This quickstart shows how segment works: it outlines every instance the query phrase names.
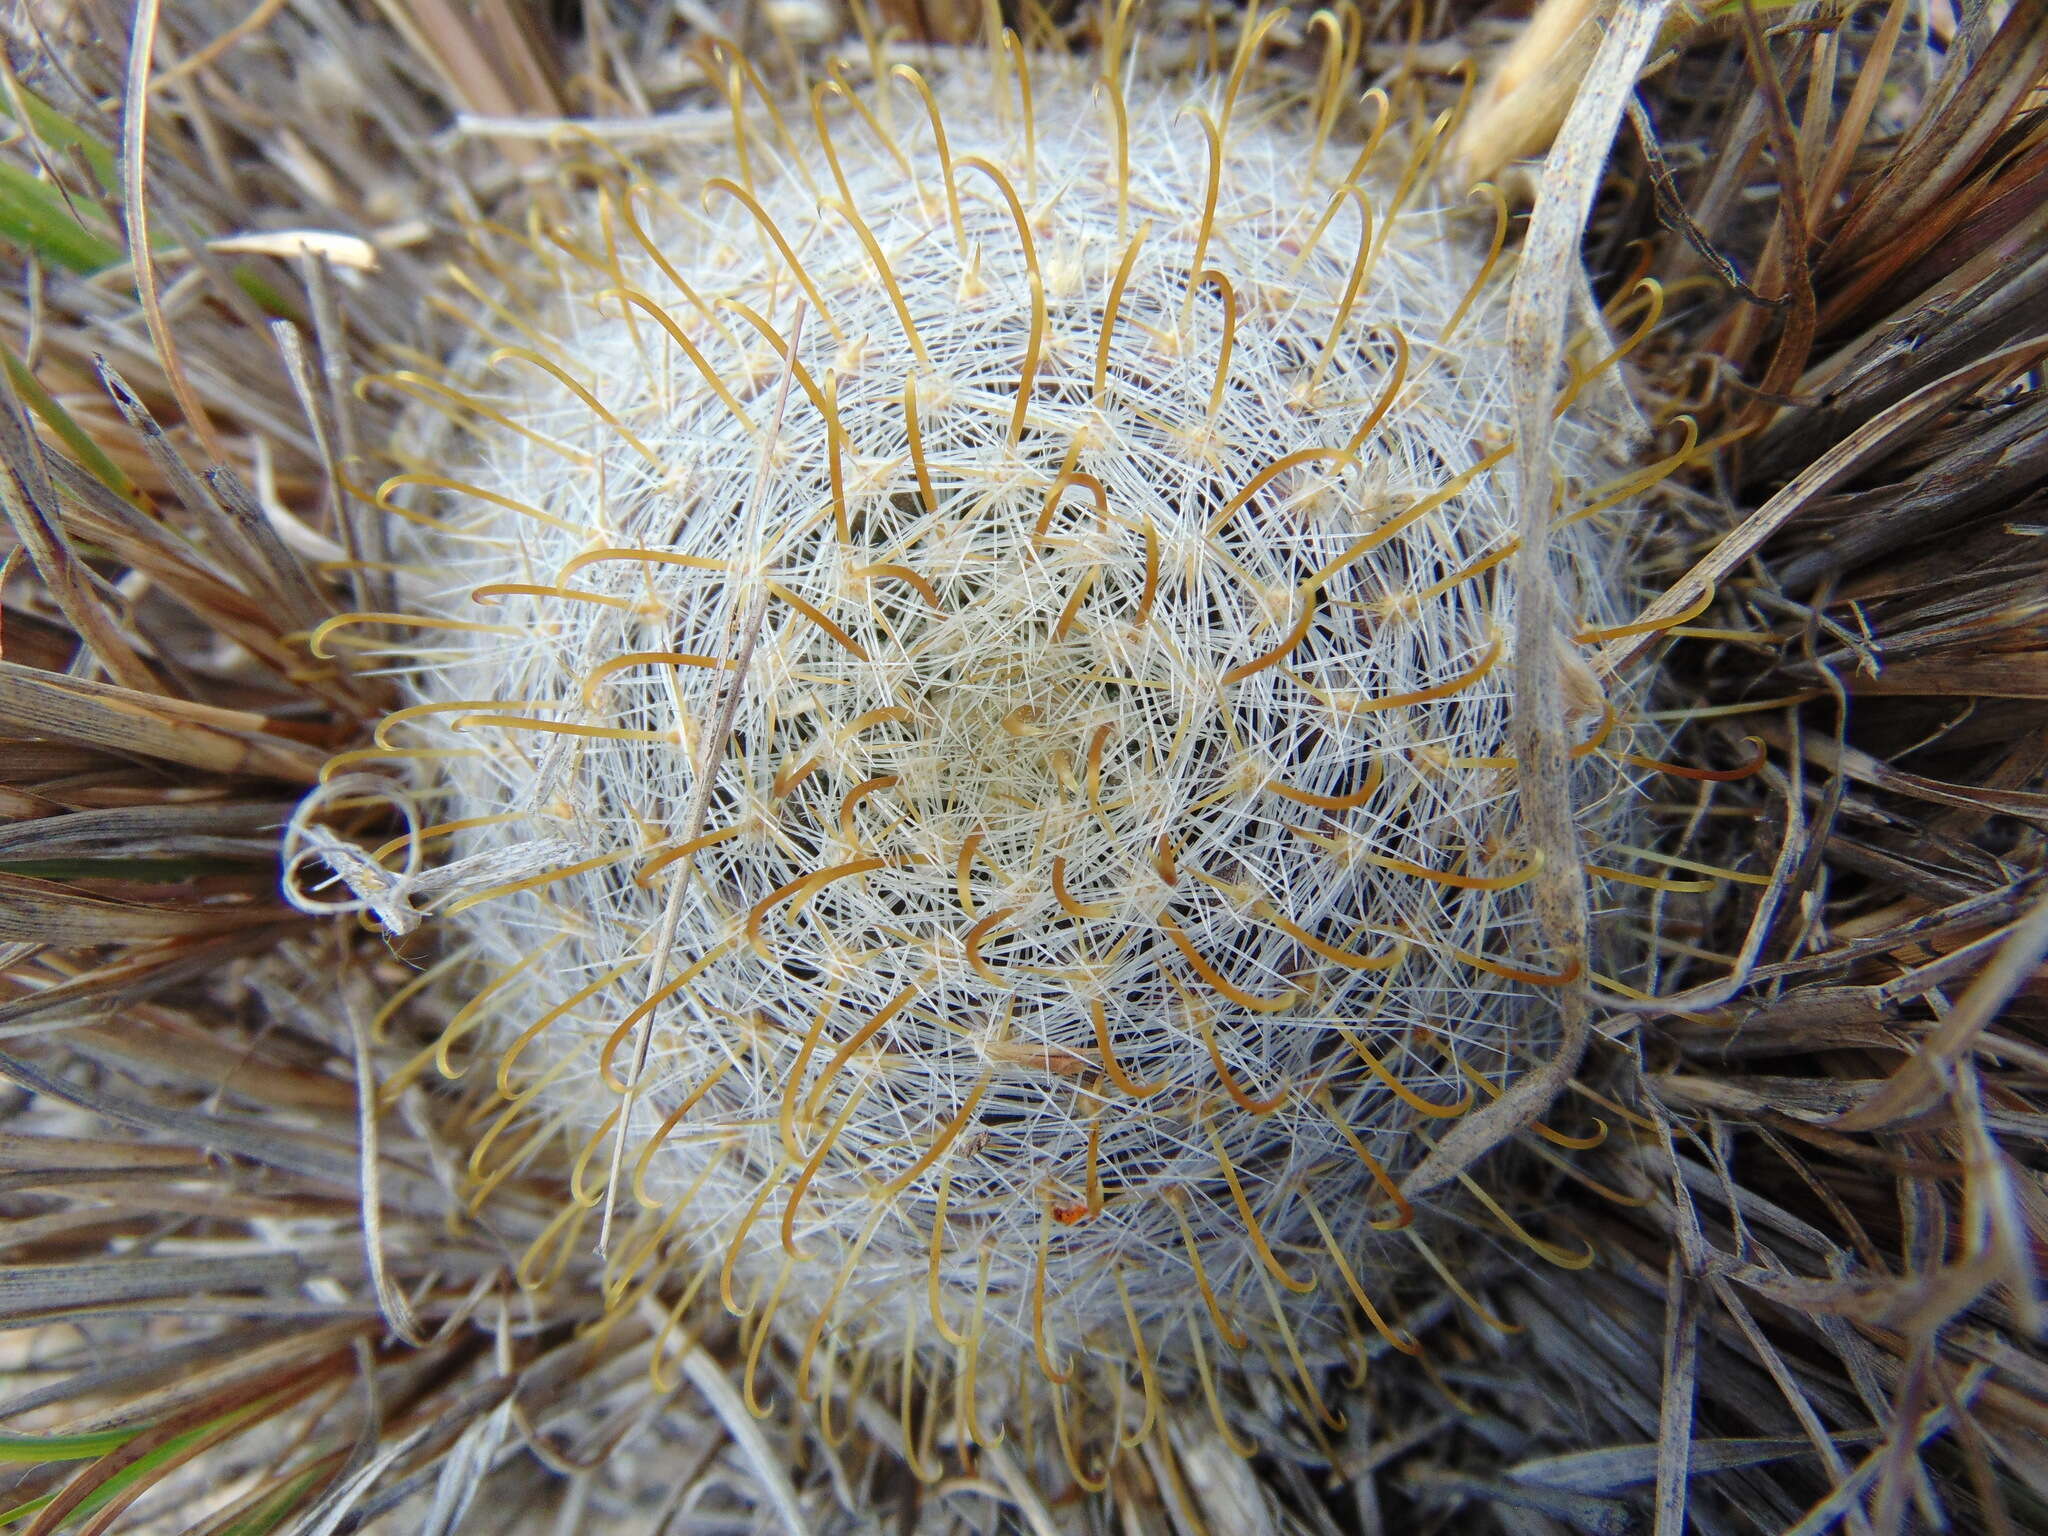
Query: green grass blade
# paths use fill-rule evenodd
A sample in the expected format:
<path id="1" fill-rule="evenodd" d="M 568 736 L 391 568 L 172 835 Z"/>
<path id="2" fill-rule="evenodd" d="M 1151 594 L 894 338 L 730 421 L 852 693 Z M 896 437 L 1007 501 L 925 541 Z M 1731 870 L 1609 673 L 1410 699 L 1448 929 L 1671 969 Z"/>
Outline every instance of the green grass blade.
<path id="1" fill-rule="evenodd" d="M 139 1481 L 151 1477 L 173 1463 L 200 1440 L 254 1418 L 276 1401 L 275 1396 L 239 1407 L 211 1421 L 177 1435 L 105 1479 L 86 1496 L 71 1513 L 71 1518 L 88 1517 Z M 0 1512 L 0 1527 L 8 1526 L 44 1508 L 56 1497 L 53 1492 Z M 104 1455 L 133 1437 L 140 1429 L 106 1432 L 116 1437 L 114 1443 L 92 1453 L 49 1455 L 25 1459 L 78 1460 L 85 1454 Z M 35 1440 L 14 1437 L 0 1443 L 46 1447 L 52 1444 L 76 1443 L 103 1438 L 98 1436 L 77 1436 Z"/>
<path id="2" fill-rule="evenodd" d="M 68 203 L 56 189 L 19 167 L 0 161 L 0 234 L 48 261 L 81 274 L 91 274 L 124 261 L 126 252 L 120 244 L 80 223 L 77 212 L 98 207 L 87 200 Z"/>
<path id="3" fill-rule="evenodd" d="M 0 160 L 0 238 L 10 239 L 48 261 L 87 276 L 124 263 L 128 259 L 124 244 L 81 223 L 81 216 L 105 217 L 99 203 L 74 193 L 68 202 L 56 188 L 19 166 Z M 265 313 L 304 325 L 304 317 L 292 302 L 249 268 L 240 265 L 233 270 L 234 281 Z M 178 242 L 167 234 L 152 240 L 152 250 L 173 250 Z M 73 130 L 83 153 L 86 142 Z M 4 92 L 0 92 L 0 106 L 4 106 Z"/>
<path id="4" fill-rule="evenodd" d="M 55 1495 L 44 1495 L 23 1503 L 0 1511 L 0 1527 L 8 1526 L 37 1513 L 51 1502 Z"/>
<path id="5" fill-rule="evenodd" d="M 279 1526 L 322 1475 L 317 1468 L 302 1473 L 230 1524 L 217 1531 L 214 1536 L 267 1536 Z"/>
<path id="6" fill-rule="evenodd" d="M 62 441 L 80 465 L 124 499 L 140 504 L 141 493 L 132 480 L 78 424 L 32 373 L 12 348 L 0 341 L 0 362 L 22 399 Z"/>
<path id="7" fill-rule="evenodd" d="M 119 184 L 115 156 L 109 144 L 74 123 L 17 80 L 9 79 L 5 90 L 0 90 L 0 111 L 11 117 L 25 118 L 27 127 L 43 145 L 56 149 L 74 149 L 81 155 L 105 194 L 115 194 Z"/>
<path id="8" fill-rule="evenodd" d="M 120 1447 L 140 1432 L 139 1427 L 73 1435 L 39 1436 L 0 1435 L 0 1463 L 39 1463 L 94 1459 Z"/>

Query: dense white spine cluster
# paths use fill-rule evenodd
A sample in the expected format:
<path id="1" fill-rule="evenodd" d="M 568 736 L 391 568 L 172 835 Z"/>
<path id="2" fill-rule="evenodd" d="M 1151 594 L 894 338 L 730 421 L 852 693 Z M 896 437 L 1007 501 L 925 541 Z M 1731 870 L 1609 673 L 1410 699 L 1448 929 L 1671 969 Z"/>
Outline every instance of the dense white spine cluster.
<path id="1" fill-rule="evenodd" d="M 1577 980 L 1535 947 L 1509 742 L 1511 578 L 1502 283 L 1482 272 L 1488 220 L 1434 202 L 1430 134 L 1395 129 L 1372 157 L 1318 143 L 1300 111 L 1248 87 L 1106 83 L 1014 53 L 929 83 L 910 70 L 767 115 L 734 69 L 751 125 L 719 178 L 597 165 L 455 296 L 488 336 L 443 382 L 394 375 L 421 402 L 418 456 L 379 496 L 400 514 L 418 589 L 404 651 L 349 618 L 321 638 L 382 653 L 411 694 L 371 751 L 417 767 L 415 861 L 439 866 L 436 884 L 371 891 L 395 926 L 418 888 L 469 963 L 442 1060 L 481 1054 L 504 1102 L 471 1170 L 485 1187 L 563 1134 L 581 1154 L 556 1244 L 591 1240 L 610 1191 L 627 1260 L 775 1327 L 812 1364 L 877 1348 L 942 1360 L 969 1421 L 999 1422 L 1022 1371 L 1138 1421 L 1158 1382 L 1252 1345 L 1278 1364 L 1335 1360 L 1366 1318 L 1401 1346 L 1388 1292 L 1431 1231 L 1395 1189 L 1445 1123 L 1543 1057 L 1556 1027 L 1548 989 Z M 1611 709 L 1577 700 L 1587 857 L 1628 830 L 1630 788 Z M 1586 520 L 1559 533 L 1585 627 L 1614 623 L 1621 542 Z M 1566 417 L 1556 443 L 1561 512 L 1594 503 L 1608 474 L 1596 430 Z"/>

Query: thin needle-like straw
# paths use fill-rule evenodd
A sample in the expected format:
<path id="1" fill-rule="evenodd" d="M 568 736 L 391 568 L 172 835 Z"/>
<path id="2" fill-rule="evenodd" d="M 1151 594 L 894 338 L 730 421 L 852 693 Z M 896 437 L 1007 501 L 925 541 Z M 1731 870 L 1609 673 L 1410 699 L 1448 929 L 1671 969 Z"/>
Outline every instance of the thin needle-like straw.
<path id="1" fill-rule="evenodd" d="M 717 777 L 717 765 L 732 731 L 768 599 L 765 581 L 753 596 L 738 630 L 738 650 L 724 688 L 712 730 L 706 735 L 698 780 L 683 840 L 692 843 L 702 831 Z M 614 1134 L 596 1250 L 599 1257 L 606 1255 L 629 1122 L 644 1076 L 652 1038 L 654 1009 L 650 1006 L 637 1031 L 633 1066 Z M 782 426 L 805 316 L 802 299 L 794 312 L 773 413 L 762 441 L 748 504 L 748 543 L 754 549 L 761 548 L 761 507 L 772 451 Z M 667 965 L 695 857 L 693 848 L 671 879 L 649 972 L 649 994 L 658 987 Z"/>
<path id="2" fill-rule="evenodd" d="M 125 87 L 121 157 L 123 176 L 123 214 L 127 229 L 130 259 L 146 326 L 180 410 L 212 463 L 224 463 L 226 458 L 210 418 L 197 397 L 180 362 L 159 299 L 149 226 L 145 181 L 150 67 L 158 24 L 160 0 L 136 0 Z"/>
<path id="3" fill-rule="evenodd" d="M 1545 165 L 1542 185 L 1510 297 L 1507 324 L 1515 404 L 1516 582 L 1513 739 L 1528 847 L 1545 855 L 1545 867 L 1531 885 L 1538 930 L 1574 977 L 1584 964 L 1590 915 L 1570 786 L 1570 736 L 1565 716 L 1563 599 L 1551 564 L 1553 407 L 1566 311 L 1582 233 L 1632 84 L 1657 37 L 1671 0 L 1623 0 Z M 1457 1177 L 1481 1154 L 1537 1117 L 1575 1072 L 1588 1034 L 1590 1007 L 1583 987 L 1564 986 L 1560 995 L 1563 1032 L 1554 1057 L 1526 1074 L 1498 1100 L 1462 1120 L 1403 1182 L 1411 1199 Z"/>

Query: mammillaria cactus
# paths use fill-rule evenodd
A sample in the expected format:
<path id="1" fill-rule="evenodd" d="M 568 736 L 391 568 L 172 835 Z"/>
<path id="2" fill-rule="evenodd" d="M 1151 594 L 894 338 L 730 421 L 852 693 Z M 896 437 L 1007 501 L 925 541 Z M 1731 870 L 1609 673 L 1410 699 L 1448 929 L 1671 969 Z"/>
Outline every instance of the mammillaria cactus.
<path id="1" fill-rule="evenodd" d="M 1051 1405 L 1077 1476 L 1158 1415 L 1160 1397 L 1246 1359 L 1286 1370 L 1309 1400 L 1364 1327 L 1405 1351 L 1394 1287 L 1415 1273 L 1456 1284 L 1444 1232 L 1469 1228 L 1575 1265 L 1587 1251 L 1537 1237 L 1471 1178 L 1417 1207 L 1400 1190 L 1441 1130 L 1555 1047 L 1554 989 L 1581 980 L 1534 932 L 1510 726 L 1514 550 L 1500 200 L 1444 208 L 1434 177 L 1443 129 L 1374 96 L 1363 143 L 1333 143 L 1334 95 L 1297 105 L 1249 81 L 1256 30 L 1224 77 L 1162 83 L 1005 49 L 930 78 L 905 64 L 749 128 L 759 77 L 733 60 L 734 161 L 700 182 L 672 162 L 580 162 L 525 235 L 480 228 L 454 304 L 479 328 L 446 378 L 398 372 L 380 382 L 421 402 L 380 504 L 398 515 L 408 602 L 329 620 L 314 645 L 398 672 L 407 700 L 307 805 L 301 861 L 335 860 L 370 911 L 401 932 L 432 911 L 465 958 L 435 1059 L 445 1071 L 496 1072 L 497 1106 L 469 1167 L 480 1197 L 539 1140 L 569 1137 L 575 1194 L 527 1258 L 537 1280 L 567 1245 L 608 1238 L 620 1293 L 666 1274 L 795 1344 L 805 1383 L 826 1394 L 840 1356 L 900 1360 L 971 1442 Z M 1588 338 L 1555 441 L 1559 557 L 1581 654 L 1622 629 L 1637 491 L 1584 397 L 1614 356 Z M 1644 745 L 1586 663 L 1571 665 L 1568 710 L 1587 869 L 1613 894 L 1664 883 L 1633 847 Z M 365 859 L 312 832 L 311 814 L 385 764 L 411 771 L 410 834 Z"/>

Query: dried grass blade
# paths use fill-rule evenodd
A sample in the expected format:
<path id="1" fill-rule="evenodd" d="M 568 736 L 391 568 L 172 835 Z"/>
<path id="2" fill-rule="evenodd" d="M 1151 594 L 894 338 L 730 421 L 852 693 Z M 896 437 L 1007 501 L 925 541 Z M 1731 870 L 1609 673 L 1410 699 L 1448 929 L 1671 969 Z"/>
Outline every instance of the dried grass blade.
<path id="1" fill-rule="evenodd" d="M 2037 4 L 2015 4 L 1984 54 L 1965 64 L 1960 54 L 1954 66 L 1968 72 L 1940 109 L 1922 117 L 1899 152 L 1859 198 L 1831 244 L 1833 266 L 1881 254 L 1893 243 L 1892 232 L 1913 227 L 1915 221 L 1954 196 L 1957 184 L 2038 85 L 2044 66 L 2048 66 L 2048 8 Z"/>
<path id="2" fill-rule="evenodd" d="M 1446 1467 L 1425 1465 L 1408 1472 L 1404 1480 L 1416 1490 L 1480 1500 L 1499 1507 L 1498 1514 L 1510 1510 L 1531 1512 L 1551 1529 L 1558 1528 L 1549 1522 L 1560 1522 L 1587 1536 L 1628 1536 L 1635 1527 L 1633 1511 L 1616 1501 L 1529 1484 L 1518 1484 L 1456 1471 Z"/>
<path id="3" fill-rule="evenodd" d="M 314 1273 L 313 1267 L 294 1253 L 236 1255 L 231 1257 L 132 1257 L 116 1261 L 10 1266 L 0 1273 L 0 1318 L 12 1322 L 51 1310 L 102 1307 L 113 1303 L 179 1297 L 218 1291 L 269 1290 L 301 1283 Z"/>
<path id="4" fill-rule="evenodd" d="M 311 630 L 335 611 L 314 581 L 298 555 L 286 545 L 234 471 L 225 465 L 208 469 L 205 478 L 216 500 L 236 527 L 244 543 L 254 551 L 261 569 L 295 628 Z"/>
<path id="5" fill-rule="evenodd" d="M 11 377 L 0 383 L 0 476 L 0 500 L 22 548 L 27 551 L 52 598 L 97 661 L 121 685 L 150 692 L 158 692 L 158 681 L 116 628 L 93 591 L 84 567 L 78 562 L 58 515 L 55 493 L 43 469 L 42 458 L 23 412 Z"/>
<path id="6" fill-rule="evenodd" d="M 2048 353 L 2048 335 L 2036 335 L 1963 366 L 1923 386 L 1871 418 L 1813 462 L 1740 524 L 1643 612 L 1643 623 L 1670 619 L 1683 612 L 1750 557 L 1811 501 L 1893 448 L 1901 438 L 1990 379 Z M 1660 633 L 1653 630 L 1607 644 L 1598 655 L 1595 669 L 1604 677 L 1614 677 L 1636 663 L 1661 640 Z"/>
<path id="7" fill-rule="evenodd" d="M 15 1418 L 38 1409 L 75 1401 L 88 1401 L 98 1395 L 127 1388 L 146 1387 L 174 1376 L 190 1366 L 203 1366 L 218 1355 L 218 1341 L 202 1338 L 185 1343 L 168 1345 L 147 1354 L 127 1357 L 72 1373 L 64 1378 L 26 1391 L 0 1403 L 0 1420 Z M 279 1338 L 295 1336 L 300 1332 L 298 1325 L 274 1323 L 254 1326 L 246 1340 L 253 1347 L 265 1345 Z"/>
<path id="8" fill-rule="evenodd" d="M 446 0 L 377 0 L 378 6 L 396 30 L 447 84 L 456 103 L 474 113 L 513 117 L 524 115 L 524 106 L 493 66 L 488 52 L 468 13 Z"/>
<path id="9" fill-rule="evenodd" d="M 1924 696 L 1942 698 L 1971 695 L 1988 698 L 2036 700 L 2048 698 L 2048 651 L 2025 651 L 2008 654 L 1958 658 L 1929 658 L 1896 664 L 1873 677 L 1859 675 L 1848 680 L 1849 691 L 1862 696 Z"/>
<path id="10" fill-rule="evenodd" d="M 202 478 L 186 462 L 141 399 L 104 357 L 95 353 L 93 362 L 103 387 L 181 503 L 193 517 L 202 532 L 241 578 L 254 598 L 283 602 L 289 615 L 308 628 L 328 611 L 301 565 L 282 543 L 229 470 L 217 463 Z M 225 488 L 238 499 L 234 506 L 217 493 Z"/>
<path id="11" fill-rule="evenodd" d="M 225 461 L 212 423 L 191 386 L 180 361 L 162 312 L 150 239 L 145 185 L 150 63 L 159 19 L 160 0 L 136 0 L 131 34 L 124 91 L 120 156 L 124 214 L 130 255 L 146 326 L 178 406 L 210 461 Z"/>
<path id="12" fill-rule="evenodd" d="M 127 806 L 50 816 L 0 826 L 0 859 L 46 857 L 64 853 L 135 856 L 191 849 L 195 839 L 217 839 L 230 834 L 263 834 L 262 842 L 270 846 L 291 816 L 292 805 L 284 802 L 240 801 L 236 802 Z"/>
<path id="13" fill-rule="evenodd" d="M 705 1398 L 754 1473 L 769 1506 L 773 1509 L 787 1536 L 808 1536 L 810 1529 L 790 1478 L 786 1460 L 768 1439 L 725 1370 L 700 1342 L 693 1342 L 681 1361 L 684 1372 Z"/>
<path id="14" fill-rule="evenodd" d="M 172 1382 L 124 1399 L 114 1411 L 125 1424 L 146 1423 L 185 1409 L 203 1398 L 273 1376 L 281 1370 L 304 1370 L 348 1347 L 351 1340 L 373 1334 L 375 1323 L 367 1319 L 350 1319 L 321 1325 L 292 1324 L 287 1331 L 263 1329 L 237 1335 L 238 1348 L 230 1353 L 221 1351 L 217 1340 L 210 1352 L 187 1360 L 188 1368 Z"/>
<path id="15" fill-rule="evenodd" d="M 1572 1453 L 1522 1462 L 1507 1470 L 1510 1480 L 1593 1494 L 1613 1494 L 1654 1481 L 1663 1448 L 1660 1443 L 1640 1443 Z M 1758 1437 L 1695 1440 L 1689 1453 L 1694 1471 L 1702 1473 L 1725 1471 L 1808 1455 L 1812 1447 L 1803 1439 Z M 1833 1438 L 1840 1445 L 1854 1446 L 1876 1438 L 1872 1431 L 1838 1433 Z"/>
<path id="16" fill-rule="evenodd" d="M 1579 250 L 1595 193 L 1638 72 L 1654 46 L 1669 6 L 1668 0 L 1624 0 L 1545 162 L 1542 184 L 1510 296 L 1507 323 L 1516 419 L 1515 490 L 1520 547 L 1515 558 L 1513 730 L 1523 824 L 1529 849 L 1545 862 L 1532 888 L 1539 932 L 1564 964 L 1583 963 L 1587 951 L 1588 901 L 1571 798 L 1562 677 L 1567 619 L 1550 552 L 1553 416 L 1570 303 L 1585 283 Z M 1489 1105 L 1457 1121 L 1402 1184 L 1410 1200 L 1454 1178 L 1489 1148 L 1533 1121 L 1564 1087 L 1583 1053 L 1590 1009 L 1584 988 L 1573 986 L 1559 999 L 1564 1025 L 1557 1051 Z"/>
<path id="17" fill-rule="evenodd" d="M 431 1508 L 419 1528 L 419 1536 L 452 1536 L 465 1518 L 508 1436 L 514 1400 L 510 1398 L 469 1424 L 439 1462 Z"/>
<path id="18" fill-rule="evenodd" d="M 160 1106 L 112 1094 L 94 1086 L 50 1074 L 29 1061 L 0 1052 L 0 1074 L 32 1092 L 84 1109 L 120 1124 L 157 1130 L 182 1139 L 192 1146 L 213 1149 L 321 1181 L 349 1191 L 357 1184 L 354 1155 L 334 1145 L 283 1130 L 269 1129 L 250 1121 Z M 385 1181 L 386 1204 L 397 1203 L 408 1213 L 437 1223 L 446 1215 L 446 1193 L 430 1178 L 397 1168 Z"/>
<path id="19" fill-rule="evenodd" d="M 370 558 L 361 547 L 353 520 L 347 516 L 333 428 L 329 421 L 329 399 L 316 389 L 301 330 L 287 322 L 275 321 L 269 326 L 317 448 L 329 506 L 335 509 L 335 524 L 350 559 L 359 565 L 349 573 L 356 609 L 389 608 L 385 598 L 370 598 L 370 585 L 360 563 Z M 331 303 L 331 293 L 323 293 L 322 284 L 330 280 L 328 263 L 309 255 L 306 265 L 317 318 L 322 302 Z M 332 605 L 322 600 L 323 611 L 332 612 Z M 390 585 L 380 581 L 379 590 Z"/>
<path id="20" fill-rule="evenodd" d="M 165 988 L 211 972 L 238 955 L 265 950 L 277 941 L 277 933 L 261 927 L 228 932 L 197 940 L 176 940 L 159 946 L 133 946 L 118 957 L 109 957 L 90 971 L 69 980 L 0 1002 L 0 1040 L 68 1027 L 71 1014 L 87 1005 L 110 1008 L 137 1001 Z M 19 975 L 10 978 L 17 985 L 25 984 Z"/>
<path id="21" fill-rule="evenodd" d="M 284 9 L 287 0 L 259 0 L 258 4 L 242 20 L 227 28 L 183 60 L 155 75 L 147 87 L 153 93 L 210 66 L 245 39 L 259 31 Z"/>
<path id="22" fill-rule="evenodd" d="M 1695 1417 L 1703 1288 L 1688 1270 L 1683 1255 L 1675 1249 L 1668 1259 L 1666 1283 L 1666 1320 L 1655 1476 L 1654 1536 L 1684 1536 L 1695 1447 Z"/>
<path id="23" fill-rule="evenodd" d="M 383 1204 L 380 1192 L 380 1131 L 378 1119 L 381 1102 L 368 1031 L 356 998 L 344 984 L 341 1003 L 346 1015 L 355 1068 L 360 1180 L 361 1223 L 367 1265 L 382 1315 L 395 1336 L 417 1349 L 427 1343 L 425 1335 L 405 1295 L 392 1280 L 383 1248 Z"/>
<path id="24" fill-rule="evenodd" d="M 536 33 L 533 8 L 507 0 L 475 0 L 474 6 L 485 40 L 490 44 L 501 74 L 519 100 L 518 111 L 527 116 L 556 116 L 565 109 L 557 87 L 548 42 Z"/>
<path id="25" fill-rule="evenodd" d="M 998 1481 L 1015 1505 L 1026 1529 L 1034 1536 L 1059 1536 L 1064 1528 L 1053 1519 L 1038 1489 L 1006 1448 L 999 1445 L 985 1448 L 980 1454 L 995 1474 Z M 1149 1453 L 1152 1448 L 1149 1441 L 1146 1448 Z"/>
<path id="26" fill-rule="evenodd" d="M 1855 517 L 1823 546 L 1789 559 L 1775 574 L 1780 587 L 1788 593 L 1806 591 L 1830 574 L 1848 570 L 1954 530 L 1992 510 L 2022 504 L 2033 488 L 2048 478 L 2048 394 L 2000 413 L 1898 490 L 1860 498 Z"/>
<path id="27" fill-rule="evenodd" d="M 256 1107 L 305 1111 L 325 1119 L 339 1131 L 341 1115 L 354 1108 L 354 1092 L 343 1078 L 298 1064 L 281 1063 L 239 1041 L 232 1043 L 167 1027 L 169 1020 L 158 1010 L 140 1010 L 135 1018 L 116 1025 L 76 1024 L 66 1036 L 66 1045 L 88 1060 L 145 1068 L 155 1081 L 188 1083 L 216 1095 L 238 1098 Z"/>
<path id="28" fill-rule="evenodd" d="M 1812 206 L 1822 209 L 1830 208 L 1854 157 L 1865 141 L 1865 133 L 1882 89 L 1890 76 L 1890 64 L 1909 9 L 1909 0 L 1892 0 L 1859 68 L 1857 78 L 1826 157 L 1812 187 Z"/>
<path id="29" fill-rule="evenodd" d="M 1800 742 L 1806 759 L 1829 771 L 1846 774 L 1849 778 L 1896 794 L 1955 809 L 2014 817 L 2048 827 L 2048 793 L 2018 789 L 2004 790 L 1952 783 L 1902 771 L 1874 754 L 1810 734 Z M 1758 734 L 1782 748 L 1788 744 L 1790 735 L 1765 722 L 1754 728 Z"/>
<path id="30" fill-rule="evenodd" d="M 142 1142 L 68 1138 L 0 1132 L 0 1170 L 19 1171 L 34 1169 L 123 1169 L 147 1167 L 189 1167 L 194 1162 L 190 1150 Z"/>
<path id="31" fill-rule="evenodd" d="M 326 399 L 324 412 L 307 407 L 321 453 L 336 528 L 351 559 L 367 562 L 373 569 L 350 573 L 356 609 L 387 610 L 392 606 L 391 574 L 373 568 L 388 560 L 387 527 L 381 514 L 359 515 L 342 483 L 339 466 L 357 461 L 359 450 L 355 398 L 350 388 L 348 353 L 349 333 L 338 299 L 332 265 L 317 255 L 309 255 L 304 263 Z M 323 422 L 331 427 L 331 442 L 321 436 Z"/>
<path id="32" fill-rule="evenodd" d="M 47 673 L 15 663 L 0 661 L 0 721 L 10 728 L 119 754 L 136 754 L 218 773 L 262 775 L 308 785 L 316 782 L 325 754 L 299 743 L 261 733 L 264 717 L 188 704 L 149 693 Z"/>
<path id="33" fill-rule="evenodd" d="M 1848 1469 L 1832 1436 L 1824 1428 L 1809 1396 L 1770 1339 L 1764 1333 L 1747 1304 L 1735 1292 L 1727 1277 L 1710 1273 L 1706 1283 L 1765 1368 L 1829 1474 L 1836 1482 L 1838 1491 L 1849 1483 Z M 1850 1502 L 1838 1515 L 1860 1536 L 1871 1536 L 1869 1521 L 1860 1506 Z M 1884 1448 L 1881 1444 L 1866 1463 L 1873 1469 Z"/>
<path id="34" fill-rule="evenodd" d="M 515 1375 L 493 1377 L 437 1418 L 429 1419 L 409 1432 L 381 1445 L 374 1457 L 344 1472 L 316 1505 L 304 1512 L 290 1530 L 290 1536 L 333 1536 L 345 1526 L 352 1531 L 367 1523 L 360 1511 L 368 1493 L 385 1474 L 414 1455 L 420 1447 L 444 1434 L 447 1421 L 465 1411 L 488 1411 L 513 1392 L 520 1382 Z"/>
<path id="35" fill-rule="evenodd" d="M 88 895 L 57 883 L 16 874 L 0 874 L 0 941 L 80 947 L 155 941 L 279 921 L 281 913 L 274 909 L 166 907 L 120 902 Z"/>
<path id="36" fill-rule="evenodd" d="M 1853 1523 L 1860 1521 L 1859 1500 L 1889 1461 L 1890 1446 L 1880 1446 L 1869 1453 L 1855 1468 L 1840 1480 L 1832 1492 L 1809 1509 L 1805 1516 L 1784 1532 L 1782 1536 L 1820 1536 L 1846 1517 Z M 1907 1447 L 1916 1449 L 1951 1426 L 1956 1411 L 1966 1407 L 1975 1396 L 1990 1367 L 1979 1362 L 1968 1371 L 1951 1401 L 1920 1416 Z"/>
<path id="37" fill-rule="evenodd" d="M 2036 973 L 2048 951 L 2048 897 L 2042 897 L 2014 929 L 1994 958 L 1986 965 L 1931 1036 L 1922 1040 L 1910 1059 L 1878 1092 L 1856 1108 L 1824 1123 L 1832 1129 L 1851 1132 L 1879 1129 L 1929 1109 L 1948 1089 L 1953 1066 L 1963 1059 L 2013 995 Z"/>
<path id="38" fill-rule="evenodd" d="M 1739 13 L 1752 74 L 1759 83 L 1767 111 L 1778 185 L 1778 212 L 1766 267 L 1782 267 L 1789 284 L 1790 307 L 1785 326 L 1758 388 L 1761 398 L 1752 406 L 1751 420 L 1769 412 L 1768 399 L 1785 395 L 1799 378 L 1811 350 L 1819 314 L 1807 251 L 1812 237 L 1803 161 L 1781 79 L 1758 20 L 1754 0 L 1741 0 Z"/>

